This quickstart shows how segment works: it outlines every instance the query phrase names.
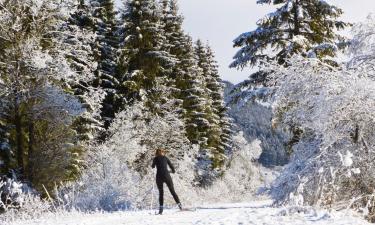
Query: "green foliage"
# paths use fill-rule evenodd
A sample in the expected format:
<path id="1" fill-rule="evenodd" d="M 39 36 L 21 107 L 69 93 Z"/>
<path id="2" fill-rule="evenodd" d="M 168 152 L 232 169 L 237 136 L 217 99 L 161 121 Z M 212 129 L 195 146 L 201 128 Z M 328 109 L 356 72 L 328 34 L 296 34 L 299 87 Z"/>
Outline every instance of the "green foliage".
<path id="1" fill-rule="evenodd" d="M 161 101 L 156 90 L 162 88 L 166 83 L 168 74 L 175 61 L 171 54 L 165 49 L 166 41 L 162 25 L 161 16 L 157 3 L 153 0 L 147 0 L 133 1 L 126 1 L 125 12 L 123 13 L 121 23 L 124 24 L 122 31 L 123 46 L 121 48 L 120 60 L 122 71 L 119 72 L 123 75 L 123 80 L 128 82 L 124 84 L 131 84 L 130 80 L 138 85 L 126 85 L 124 88 L 129 102 L 147 97 L 150 110 L 157 112 L 158 105 Z"/>
<path id="2" fill-rule="evenodd" d="M 217 70 L 217 63 L 214 58 L 214 54 L 209 46 L 203 46 L 202 42 L 198 39 L 195 49 L 198 65 L 202 70 L 202 76 L 204 79 L 203 83 L 204 93 L 203 97 L 207 99 L 204 111 L 204 118 L 208 121 L 209 125 L 206 131 L 206 137 L 207 141 L 202 147 L 208 150 L 211 156 L 211 160 L 213 161 L 213 168 L 222 168 L 224 165 L 225 159 L 227 152 L 226 152 L 230 147 L 230 137 L 231 133 L 230 131 L 231 125 L 227 117 L 223 99 L 223 85 Z"/>
<path id="3" fill-rule="evenodd" d="M 234 42 L 234 47 L 242 47 L 234 57 L 235 61 L 231 65 L 231 67 L 243 68 L 248 65 L 255 66 L 265 61 L 276 59 L 280 64 L 284 64 L 287 59 L 295 54 L 300 54 L 311 57 L 317 57 L 322 60 L 326 58 L 335 56 L 338 49 L 345 46 L 345 38 L 337 33 L 338 30 L 342 30 L 350 24 L 340 21 L 339 18 L 342 15 L 343 11 L 337 7 L 331 5 L 324 1 L 316 0 L 303 0 L 291 1 L 287 0 L 273 1 L 258 1 L 259 4 L 272 4 L 278 6 L 275 12 L 269 14 L 257 22 L 258 27 L 256 30 L 240 35 Z"/>
<path id="4" fill-rule="evenodd" d="M 106 97 L 102 103 L 101 116 L 105 122 L 103 126 L 107 129 L 114 118 L 116 113 L 124 107 L 123 97 L 119 91 L 118 91 L 121 77 L 117 73 L 118 68 L 117 61 L 117 51 L 119 44 L 119 39 L 116 33 L 118 26 L 116 17 L 117 13 L 115 9 L 113 0 L 90 0 L 90 6 L 89 17 L 92 22 L 92 29 L 95 34 L 95 39 L 91 45 L 93 50 L 94 58 L 98 65 L 94 73 L 96 78 L 93 82 L 93 86 L 103 88 L 106 93 Z"/>

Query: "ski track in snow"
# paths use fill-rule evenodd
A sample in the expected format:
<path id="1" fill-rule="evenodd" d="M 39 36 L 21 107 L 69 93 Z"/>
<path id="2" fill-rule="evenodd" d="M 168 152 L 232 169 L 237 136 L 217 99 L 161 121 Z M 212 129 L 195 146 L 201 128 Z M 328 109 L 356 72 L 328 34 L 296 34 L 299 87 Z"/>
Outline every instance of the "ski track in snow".
<path id="1" fill-rule="evenodd" d="M 307 225 L 311 224 L 316 225 L 363 225 L 370 224 L 350 211 L 334 212 L 330 213 L 324 210 L 314 210 L 310 208 L 286 207 L 288 208 L 275 208 L 271 206 L 270 201 L 256 201 L 258 202 L 231 204 L 220 204 L 201 207 L 194 211 L 183 211 L 181 212 L 176 209 L 165 210 L 164 215 L 154 215 L 154 210 L 131 212 L 97 213 L 90 214 L 78 213 L 69 213 L 65 215 L 54 215 L 41 219 L 29 221 L 19 221 L 8 225 L 104 225 L 157 225 L 161 224 L 166 225 L 182 224 L 201 225 L 209 224 L 214 225 Z M 291 212 L 295 209 L 302 209 L 303 212 Z"/>

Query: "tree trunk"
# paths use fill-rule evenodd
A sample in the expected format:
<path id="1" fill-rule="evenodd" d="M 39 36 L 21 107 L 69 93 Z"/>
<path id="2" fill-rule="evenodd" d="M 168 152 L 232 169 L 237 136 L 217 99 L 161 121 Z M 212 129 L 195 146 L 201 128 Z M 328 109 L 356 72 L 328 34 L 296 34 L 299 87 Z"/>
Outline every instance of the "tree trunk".
<path id="1" fill-rule="evenodd" d="M 15 118 L 14 116 L 15 121 L 14 121 L 16 132 L 16 150 L 17 150 L 16 154 L 17 160 L 17 164 L 20 174 L 23 175 L 24 171 L 24 150 L 23 145 L 22 124 L 22 116 L 20 110 L 20 86 L 21 88 L 19 77 L 20 68 L 20 64 L 21 63 L 17 62 L 15 77 L 15 85 L 13 90 L 14 98 L 14 108 Z"/>
<path id="2" fill-rule="evenodd" d="M 14 104 L 15 110 L 15 119 L 16 139 L 16 144 L 17 154 L 16 152 L 17 159 L 17 163 L 18 167 L 21 171 L 21 173 L 23 172 L 24 168 L 24 162 L 23 160 L 24 152 L 22 140 L 22 116 L 20 115 L 20 111 L 19 107 L 17 93 L 16 95 Z"/>
<path id="3" fill-rule="evenodd" d="M 293 31 L 294 36 L 299 35 L 300 33 L 300 25 L 298 17 L 298 8 L 299 4 L 300 4 L 298 0 L 295 2 L 294 17 L 294 33 Z"/>
<path id="4" fill-rule="evenodd" d="M 34 125 L 33 121 L 30 121 L 28 127 L 29 135 L 28 150 L 28 154 L 27 171 L 28 179 L 32 184 L 33 178 L 33 169 L 34 151 L 35 138 L 34 129 Z"/>

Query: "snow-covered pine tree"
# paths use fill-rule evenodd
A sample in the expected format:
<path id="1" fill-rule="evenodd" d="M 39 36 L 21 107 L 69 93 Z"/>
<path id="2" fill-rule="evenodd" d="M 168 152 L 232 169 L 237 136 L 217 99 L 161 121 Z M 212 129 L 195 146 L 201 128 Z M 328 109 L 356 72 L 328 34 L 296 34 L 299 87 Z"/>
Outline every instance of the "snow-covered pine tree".
<path id="1" fill-rule="evenodd" d="M 86 112 L 75 123 L 77 126 L 78 134 L 82 140 L 90 140 L 93 138 L 92 134 L 103 130 L 104 125 L 100 113 L 100 108 L 105 94 L 104 89 L 94 83 L 98 81 L 96 74 L 98 70 L 98 63 L 94 51 L 97 50 L 94 44 L 96 36 L 93 28 L 94 20 L 91 15 L 90 6 L 83 0 L 81 0 L 77 6 L 71 9 L 73 11 L 67 21 L 61 25 L 60 29 L 67 34 L 61 41 L 65 44 L 59 48 L 64 48 L 65 53 L 71 67 L 79 76 L 70 83 L 66 84 L 68 89 L 72 90 L 72 93 L 79 98 L 86 110 Z"/>
<path id="2" fill-rule="evenodd" d="M 234 40 L 234 47 L 239 47 L 240 49 L 235 55 L 230 67 L 242 69 L 247 66 L 254 67 L 261 64 L 265 61 L 277 60 L 279 64 L 284 65 L 289 57 L 295 54 L 300 54 L 306 57 L 316 57 L 332 64 L 336 64 L 332 59 L 336 54 L 338 49 L 345 46 L 345 39 L 335 31 L 342 30 L 350 24 L 338 20 L 343 13 L 341 9 L 328 3 L 329 2 L 318 0 L 258 0 L 257 4 L 272 4 L 279 7 L 275 11 L 269 14 L 257 22 L 257 29 L 242 34 Z M 251 94 L 261 96 L 265 91 L 260 87 L 264 86 L 267 79 L 267 74 L 263 71 L 257 71 L 251 75 L 249 80 L 242 82 L 237 89 L 243 87 L 254 88 Z"/>
<path id="3" fill-rule="evenodd" d="M 165 34 L 166 40 L 164 47 L 165 51 L 167 51 L 172 55 L 178 60 L 172 70 L 169 74 L 167 84 L 171 91 L 172 95 L 176 98 L 181 100 L 176 104 L 176 111 L 182 112 L 182 100 L 180 97 L 181 89 L 177 87 L 177 80 L 184 76 L 180 73 L 183 71 L 179 68 L 179 65 L 184 56 L 184 50 L 183 48 L 186 37 L 182 28 L 183 19 L 178 10 L 178 5 L 176 0 L 163 0 L 160 2 L 162 13 L 162 28 Z"/>
<path id="4" fill-rule="evenodd" d="M 225 152 L 229 147 L 230 135 L 229 137 L 230 130 L 230 126 L 225 115 L 225 109 L 223 99 L 223 91 L 220 77 L 218 76 L 217 64 L 214 58 L 214 55 L 210 47 L 206 46 L 199 40 L 195 43 L 195 53 L 198 66 L 202 72 L 202 79 L 201 83 L 203 92 L 201 98 L 205 100 L 202 102 L 204 107 L 203 112 L 204 112 L 203 117 L 208 123 L 204 130 L 205 130 L 204 137 L 207 141 L 202 146 L 208 153 L 212 161 L 212 166 L 217 169 L 224 166 Z"/>
<path id="5" fill-rule="evenodd" d="M 180 100 L 182 104 L 177 106 L 177 110 L 181 109 L 182 117 L 185 122 L 185 127 L 186 135 L 190 142 L 200 146 L 200 149 L 196 156 L 197 160 L 195 182 L 201 185 L 204 185 L 211 182 L 209 180 L 213 178 L 212 171 L 213 170 L 212 159 L 206 147 L 207 143 L 206 133 L 208 129 L 208 122 L 205 118 L 205 112 L 204 83 L 204 79 L 202 76 L 202 71 L 198 66 L 193 43 L 192 38 L 185 34 L 182 28 L 183 17 L 178 14 L 178 8 L 176 0 L 167 0 L 161 2 L 163 11 L 163 28 L 166 34 L 167 42 L 166 48 L 173 56 L 177 58 L 177 64 L 173 67 L 173 71 L 170 75 L 170 81 L 169 85 L 173 87 L 173 95 L 176 99 Z"/>
<path id="6" fill-rule="evenodd" d="M 219 131 L 220 132 L 214 131 L 214 135 L 220 135 L 220 139 L 215 138 L 213 145 L 217 146 L 217 150 L 219 154 L 228 154 L 231 148 L 232 136 L 232 124 L 227 114 L 227 109 L 224 102 L 224 85 L 222 80 L 219 74 L 217 62 L 215 59 L 214 53 L 208 44 L 206 47 L 206 55 L 210 71 L 206 79 L 206 87 L 209 91 L 210 97 L 212 101 L 213 115 L 213 122 L 216 126 Z"/>
<path id="7" fill-rule="evenodd" d="M 212 173 L 213 169 L 212 158 L 209 152 L 205 146 L 207 146 L 207 132 L 209 128 L 209 122 L 205 117 L 205 104 L 207 100 L 204 96 L 204 79 L 202 76 L 202 69 L 199 68 L 196 58 L 194 47 L 192 40 L 189 36 L 185 36 L 185 40 L 182 42 L 181 49 L 181 53 L 179 56 L 179 63 L 175 69 L 175 73 L 177 74 L 176 81 L 176 87 L 181 90 L 178 97 L 183 100 L 182 108 L 184 113 L 183 115 L 186 125 L 186 134 L 191 143 L 200 145 L 200 149 L 197 156 L 197 162 L 196 169 L 197 171 L 196 182 L 202 185 L 208 184 L 214 176 Z"/>
<path id="8" fill-rule="evenodd" d="M 174 88 L 174 97 L 182 101 L 181 110 L 184 114 L 185 120 L 189 118 L 188 114 L 192 111 L 192 105 L 187 102 L 193 101 L 192 96 L 194 96 L 191 88 L 200 86 L 199 81 L 201 79 L 201 71 L 198 66 L 195 58 L 195 54 L 191 37 L 185 34 L 182 28 L 183 18 L 178 11 L 178 5 L 176 0 L 162 0 L 161 3 L 163 16 L 162 17 L 163 27 L 166 37 L 166 50 L 170 52 L 177 60 L 177 62 L 169 76 L 169 83 L 168 85 Z M 188 132 L 189 139 L 194 143 L 199 143 L 199 132 L 193 129 Z M 196 112 L 201 111 L 196 108 Z M 203 95 L 201 93 L 197 96 Z M 191 128 L 196 126 L 189 126 Z"/>
<path id="9" fill-rule="evenodd" d="M 185 35 L 183 29 L 182 30 L 183 17 L 179 14 L 178 9 L 179 11 L 178 5 L 176 0 L 161 0 L 162 14 L 162 23 L 166 38 L 166 47 L 172 55 L 177 56 L 177 57 L 183 54 L 183 51 L 181 47 L 182 43 L 185 39 Z"/>
<path id="10" fill-rule="evenodd" d="M 186 128 L 188 137 L 191 142 L 201 146 L 198 163 L 199 182 L 209 180 L 207 174 L 222 164 L 222 160 L 213 160 L 221 158 L 219 152 L 224 152 L 224 146 L 218 146 L 225 143 L 220 141 L 227 135 L 224 135 L 222 127 L 227 127 L 228 132 L 230 127 L 224 120 L 224 110 L 220 84 L 220 80 L 212 52 L 208 53 L 203 45 L 201 45 L 201 56 L 197 57 L 191 38 L 185 34 L 182 28 L 183 19 L 178 10 L 178 5 L 176 0 L 161 0 L 163 29 L 166 35 L 167 42 L 166 46 L 168 51 L 178 59 L 176 66 L 174 67 L 170 77 L 170 82 L 168 85 L 175 88 L 174 97 L 183 101 L 182 108 L 187 127 Z M 203 68 L 199 68 L 198 61 L 207 61 L 207 69 L 206 74 L 203 74 Z M 204 76 L 211 77 L 206 79 Z"/>
<path id="11" fill-rule="evenodd" d="M 98 64 L 97 70 L 95 72 L 96 80 L 93 85 L 96 87 L 100 87 L 104 89 L 106 93 L 106 96 L 102 104 L 101 115 L 104 121 L 104 127 L 108 128 L 111 122 L 114 118 L 116 112 L 123 108 L 123 100 L 117 93 L 119 83 L 117 73 L 117 51 L 119 44 L 119 40 L 117 36 L 117 29 L 118 29 L 116 16 L 117 12 L 115 10 L 113 0 L 90 0 L 90 11 L 92 23 L 92 27 L 95 33 L 95 40 L 93 44 L 94 56 Z"/>
<path id="12" fill-rule="evenodd" d="M 151 111 L 158 113 L 162 111 L 161 107 L 168 99 L 168 94 L 162 92 L 169 91 L 166 85 L 168 82 L 168 77 L 177 60 L 166 50 L 166 38 L 163 29 L 161 11 L 159 6 L 155 0 L 129 0 L 124 2 L 125 8 L 122 17 L 121 24 L 123 24 L 121 33 L 123 42 L 122 40 L 120 59 L 121 65 L 119 65 L 122 70 L 119 71 L 123 78 L 121 81 L 123 90 L 129 103 L 138 100 L 144 100 Z"/>
<path id="13" fill-rule="evenodd" d="M 76 158 L 71 166 L 72 170 L 75 170 L 75 175 L 79 174 L 81 168 L 83 163 L 82 159 L 87 149 L 87 144 L 104 133 L 104 123 L 101 118 L 100 111 L 105 94 L 101 87 L 93 87 L 96 80 L 95 72 L 97 69 L 98 64 L 94 56 L 94 49 L 95 34 L 93 30 L 93 21 L 90 15 L 90 7 L 83 0 L 77 5 L 73 5 L 69 7 L 70 11 L 70 15 L 66 20 L 62 21 L 58 27 L 59 31 L 65 35 L 58 34 L 53 37 L 60 40 L 61 45 L 55 47 L 65 54 L 69 67 L 76 73 L 75 79 L 62 80 L 65 91 L 77 97 L 85 110 L 81 115 L 74 119 L 72 127 L 75 131 L 75 147 L 72 155 Z"/>

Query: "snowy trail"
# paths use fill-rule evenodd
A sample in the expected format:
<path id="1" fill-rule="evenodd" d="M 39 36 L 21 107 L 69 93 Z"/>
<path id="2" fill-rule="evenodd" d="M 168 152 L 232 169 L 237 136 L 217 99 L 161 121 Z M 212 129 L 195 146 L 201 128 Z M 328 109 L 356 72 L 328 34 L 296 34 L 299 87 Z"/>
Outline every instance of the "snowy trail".
<path id="1" fill-rule="evenodd" d="M 20 221 L 16 223 L 11 223 L 10 225 L 81 225 L 136 225 L 183 224 L 202 225 L 206 224 L 215 225 L 243 225 L 247 224 L 252 225 L 325 225 L 364 225 L 369 224 L 358 216 L 355 215 L 350 212 L 337 212 L 329 213 L 323 210 L 314 210 L 307 208 L 302 208 L 301 212 L 293 212 L 295 208 L 291 207 L 287 208 L 272 208 L 269 201 L 258 201 L 249 203 L 213 205 L 199 208 L 193 212 L 185 211 L 181 212 L 176 209 L 166 210 L 164 216 L 152 215 L 153 211 L 124 212 L 87 214 L 73 213 L 62 215 L 49 216 L 48 218 L 30 221 Z"/>

